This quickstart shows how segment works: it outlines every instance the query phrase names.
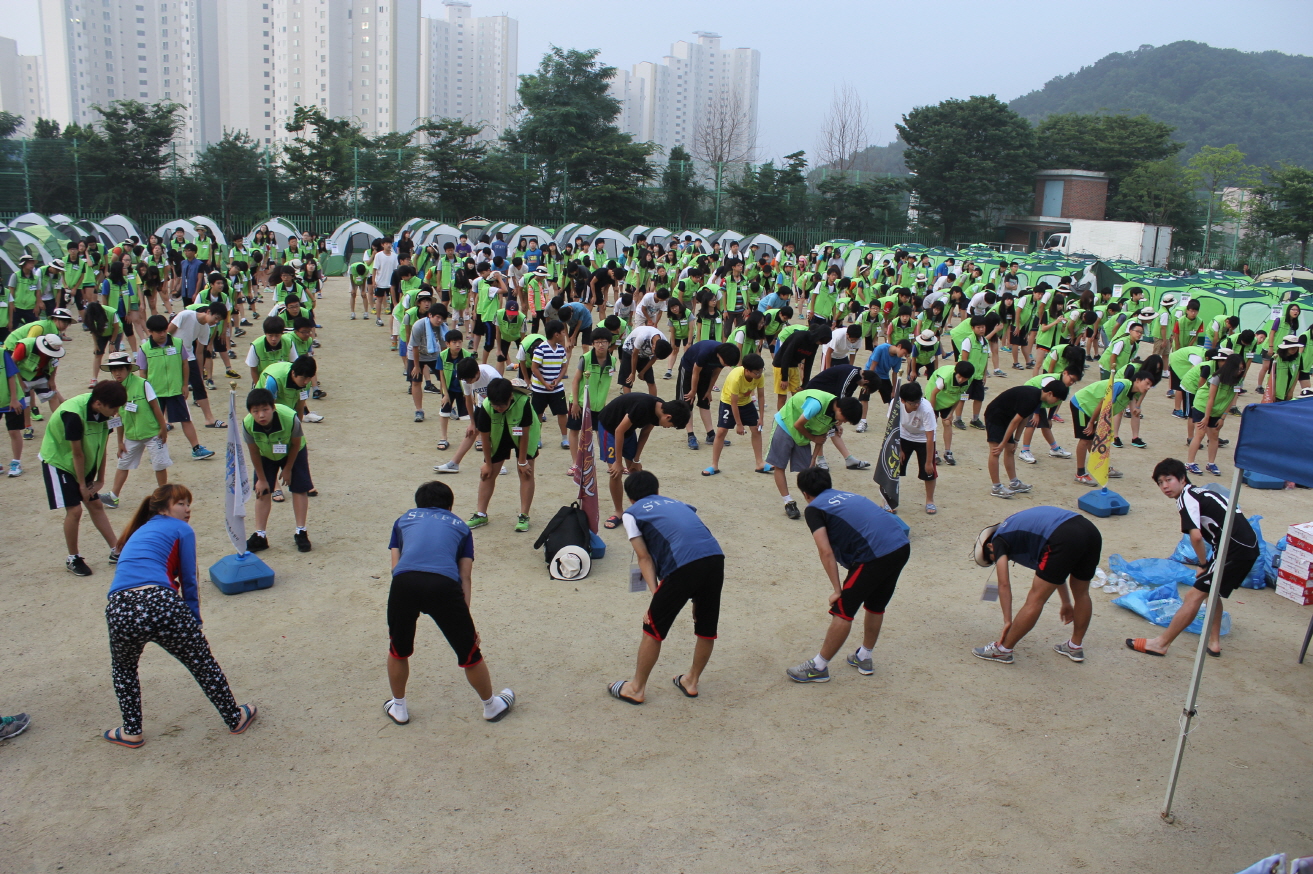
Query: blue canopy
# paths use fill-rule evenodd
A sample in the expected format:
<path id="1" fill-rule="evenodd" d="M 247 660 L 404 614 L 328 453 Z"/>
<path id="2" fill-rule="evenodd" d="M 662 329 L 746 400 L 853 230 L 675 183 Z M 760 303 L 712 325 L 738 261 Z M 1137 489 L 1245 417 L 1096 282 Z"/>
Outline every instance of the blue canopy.
<path id="1" fill-rule="evenodd" d="M 1313 485 L 1313 454 L 1308 451 L 1308 437 L 1313 434 L 1313 397 L 1280 402 L 1248 405 L 1244 410 L 1234 455 L 1234 461 L 1237 468 L 1256 472 L 1289 482 Z"/>

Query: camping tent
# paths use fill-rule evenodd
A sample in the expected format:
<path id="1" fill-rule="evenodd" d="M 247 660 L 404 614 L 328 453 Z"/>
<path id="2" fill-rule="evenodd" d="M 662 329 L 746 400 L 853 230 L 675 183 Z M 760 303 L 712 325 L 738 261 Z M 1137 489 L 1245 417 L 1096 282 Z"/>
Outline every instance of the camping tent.
<path id="1" fill-rule="evenodd" d="M 603 229 L 591 235 L 588 239 L 588 246 L 591 251 L 598 240 L 602 242 L 608 259 L 616 260 L 620 258 L 624 248 L 629 246 L 629 240 L 624 234 L 613 229 Z"/>
<path id="2" fill-rule="evenodd" d="M 436 245 L 441 253 L 447 242 L 455 244 L 459 241 L 460 230 L 452 225 L 441 223 L 432 223 L 432 226 L 424 225 L 417 236 L 418 242 L 423 246 Z"/>
<path id="3" fill-rule="evenodd" d="M 48 264 L 57 257 L 62 257 L 63 253 L 58 256 L 51 254 L 41 241 L 26 230 L 20 230 L 0 223 L 0 246 L 15 265 L 23 255 L 31 255 L 40 264 Z"/>
<path id="4" fill-rule="evenodd" d="M 688 242 L 687 238 L 692 238 L 691 242 L 699 243 L 702 247 L 703 251 L 709 253 L 711 249 L 710 241 L 701 232 L 688 229 L 676 234 L 680 243 Z"/>
<path id="5" fill-rule="evenodd" d="M 576 239 L 582 237 L 585 241 L 598 231 L 598 228 L 585 224 L 566 224 L 557 233 L 555 239 L 559 248 L 564 248 L 565 245 L 573 245 Z"/>
<path id="6" fill-rule="evenodd" d="M 1255 282 L 1269 282 L 1292 283 L 1299 285 L 1308 291 L 1313 292 L 1313 272 L 1306 267 L 1295 265 L 1289 265 L 1267 271 L 1256 277 Z"/>
<path id="7" fill-rule="evenodd" d="M 545 229 L 531 225 L 523 225 L 507 236 L 508 247 L 514 251 L 522 239 L 534 239 L 538 242 L 540 249 L 552 240 L 552 235 Z"/>
<path id="8" fill-rule="evenodd" d="M 1234 453 L 1234 473 L 1230 491 L 1232 508 L 1238 508 L 1243 472 L 1250 471 L 1287 482 L 1313 484 L 1313 453 L 1290 451 L 1290 434 L 1313 434 L 1313 397 L 1282 402 L 1247 405 L 1242 417 Z M 1171 810 L 1191 722 L 1197 711 L 1196 706 L 1202 678 L 1208 634 L 1200 633 L 1191 679 L 1185 700 L 1171 773 L 1161 816 L 1169 822 L 1173 822 Z M 1232 526 L 1237 512 L 1228 512 L 1219 538 L 1214 567 L 1225 567 Z M 1207 629 L 1218 606 L 1221 587 L 1213 585 L 1209 594 L 1202 628 Z"/>
<path id="9" fill-rule="evenodd" d="M 646 236 L 650 230 L 649 226 L 641 225 L 631 225 L 620 232 L 628 238 L 632 245 L 635 241 L 636 237 L 641 234 Z"/>
<path id="10" fill-rule="evenodd" d="M 348 219 L 339 225 L 329 236 L 327 241 L 329 250 L 342 259 L 341 264 L 349 264 L 357 260 L 365 253 L 369 251 L 373 240 L 386 236 L 374 226 L 358 219 Z M 339 272 L 332 275 L 340 275 L 341 267 L 335 264 Z M 329 271 L 326 263 L 325 272 Z"/>
<path id="11" fill-rule="evenodd" d="M 116 237 L 116 241 L 123 241 L 135 236 L 143 244 L 148 242 L 132 220 L 121 214 L 115 214 L 101 220 L 100 224 Z"/>
<path id="12" fill-rule="evenodd" d="M 767 234 L 761 233 L 755 233 L 747 236 L 740 241 L 741 250 L 747 252 L 752 245 L 758 245 L 758 259 L 763 255 L 769 255 L 773 257 L 783 249 L 782 243 L 777 239 Z"/>
<path id="13" fill-rule="evenodd" d="M 668 228 L 661 226 L 657 226 L 648 229 L 646 232 L 648 242 L 652 244 L 658 244 L 668 248 L 668 243 L 672 233 Z"/>
<path id="14" fill-rule="evenodd" d="M 292 222 L 284 218 L 275 216 L 252 227 L 245 237 L 246 242 L 250 243 L 257 231 L 263 228 L 274 234 L 277 248 L 281 250 L 286 248 L 289 240 L 300 236 L 300 231 Z"/>

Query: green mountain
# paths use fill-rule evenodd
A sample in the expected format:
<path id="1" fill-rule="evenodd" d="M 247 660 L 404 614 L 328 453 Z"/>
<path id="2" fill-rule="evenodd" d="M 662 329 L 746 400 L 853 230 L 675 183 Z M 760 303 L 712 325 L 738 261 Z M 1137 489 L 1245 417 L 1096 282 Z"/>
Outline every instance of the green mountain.
<path id="1" fill-rule="evenodd" d="M 1246 154 L 1248 163 L 1262 165 L 1288 162 L 1313 168 L 1313 57 L 1289 55 L 1273 51 L 1254 53 L 1214 48 L 1198 42 L 1183 41 L 1160 47 L 1144 46 L 1132 52 L 1111 54 L 1077 72 L 1051 79 L 1043 88 L 1011 101 L 1011 108 L 1035 123 L 1054 113 L 1144 114 L 1177 127 L 1173 138 L 1187 145 L 1181 156 L 1187 159 L 1204 145 L 1223 146 L 1234 142 Z"/>
<path id="2" fill-rule="evenodd" d="M 1160 47 L 1143 46 L 1132 52 L 1111 54 L 1077 72 L 1051 79 L 1043 88 L 1013 100 L 1010 107 L 1034 123 L 1057 113 L 1145 114 L 1175 127 L 1174 139 L 1186 144 L 1181 158 L 1188 158 L 1204 145 L 1223 146 L 1234 142 L 1246 153 L 1248 164 L 1264 165 L 1288 162 L 1313 169 L 1313 57 L 1289 55 L 1273 51 L 1254 53 L 1214 48 L 1198 42 L 1183 41 Z M 898 141 L 885 146 L 872 146 L 855 155 L 855 170 L 907 175 L 902 159 L 904 144 Z"/>

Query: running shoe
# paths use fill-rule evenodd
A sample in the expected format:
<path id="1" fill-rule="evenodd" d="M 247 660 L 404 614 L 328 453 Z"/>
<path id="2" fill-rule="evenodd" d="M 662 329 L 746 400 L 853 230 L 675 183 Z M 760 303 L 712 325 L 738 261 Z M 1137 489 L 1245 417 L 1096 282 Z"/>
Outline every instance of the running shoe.
<path id="1" fill-rule="evenodd" d="M 1078 474 L 1075 478 L 1075 482 L 1079 484 L 1092 487 L 1098 485 L 1097 481 L 1090 475 L 1087 473 L 1085 474 Z"/>
<path id="2" fill-rule="evenodd" d="M 821 469 L 828 470 L 829 466 L 828 461 L 823 454 L 817 457 L 816 466 Z"/>
<path id="3" fill-rule="evenodd" d="M 786 670 L 786 676 L 793 681 L 801 683 L 824 683 L 830 680 L 828 668 L 817 668 L 813 659 L 804 663 L 790 668 Z"/>
<path id="4" fill-rule="evenodd" d="M 1012 366 L 1013 369 L 1022 370 L 1026 370 L 1027 366 L 1018 362 L 1014 362 Z"/>
<path id="5" fill-rule="evenodd" d="M 1187 418 L 1187 414 L 1181 410 L 1173 410 L 1172 415 L 1177 418 L 1183 419 Z"/>
<path id="6" fill-rule="evenodd" d="M 1018 452 L 1018 458 L 1025 463 L 1030 464 L 1036 464 L 1037 460 L 1030 449 L 1023 449 Z"/>
<path id="7" fill-rule="evenodd" d="M 267 537 L 258 533 L 254 533 L 247 538 L 247 552 L 257 552 L 268 548 L 268 544 Z"/>
<path id="8" fill-rule="evenodd" d="M 1001 484 L 992 485 L 991 496 L 1007 499 L 1013 497 L 1014 491 L 1008 487 Z"/>
<path id="9" fill-rule="evenodd" d="M 423 387 L 424 392 L 432 394 L 441 394 L 441 389 L 436 386 L 430 381 L 426 380 Z"/>
<path id="10" fill-rule="evenodd" d="M 1113 448 L 1124 448 L 1124 445 L 1120 438 L 1121 437 L 1115 437 L 1113 443 Z"/>
<path id="11" fill-rule="evenodd" d="M 22 433 L 24 440 L 30 440 L 34 439 L 34 429 L 29 427 L 24 429 Z"/>
<path id="12" fill-rule="evenodd" d="M 1166 393 L 1166 397 L 1170 398 L 1174 398 L 1176 393 L 1174 389 L 1169 389 Z"/>
<path id="13" fill-rule="evenodd" d="M 216 453 L 202 445 L 198 445 L 192 450 L 191 457 L 195 460 L 204 460 L 212 458 Z"/>
<path id="14" fill-rule="evenodd" d="M 315 388 L 312 393 L 312 398 L 316 400 L 326 398 L 328 393 L 320 388 Z"/>
<path id="15" fill-rule="evenodd" d="M 1083 648 L 1072 648 L 1067 641 L 1058 644 L 1053 647 L 1054 651 L 1067 657 L 1074 662 L 1079 663 L 1084 662 Z"/>
<path id="16" fill-rule="evenodd" d="M 970 427 L 980 430 L 984 430 L 985 426 L 982 420 L 978 417 L 974 417 L 970 423 Z"/>
<path id="17" fill-rule="evenodd" d="M 871 467 L 870 463 L 863 460 L 858 459 L 846 464 L 846 468 L 850 470 L 865 470 Z"/>
<path id="18" fill-rule="evenodd" d="M 1215 476 L 1221 476 L 1221 472 L 1219 466 L 1214 463 L 1208 463 L 1205 468 L 1207 472 Z"/>
<path id="19" fill-rule="evenodd" d="M 488 524 L 488 518 L 486 514 L 475 513 L 467 521 L 467 526 L 472 529 L 478 528 Z"/>
<path id="20" fill-rule="evenodd" d="M 996 643 L 991 643 L 985 646 L 973 648 L 972 652 L 974 656 L 983 660 L 993 661 L 1005 664 L 1012 664 L 1014 661 L 1014 653 L 1010 652 L 1004 652 L 999 649 Z"/>
<path id="21" fill-rule="evenodd" d="M 448 461 L 433 467 L 434 473 L 445 474 L 455 474 L 459 473 L 459 465 L 453 461 Z"/>
<path id="22" fill-rule="evenodd" d="M 669 369 L 664 373 L 663 379 L 671 379 L 673 371 Z"/>
<path id="23" fill-rule="evenodd" d="M 950 450 L 946 450 L 944 454 L 944 460 L 948 465 L 953 466 L 957 465 L 953 452 Z"/>
<path id="24" fill-rule="evenodd" d="M 1054 412 L 1050 417 L 1051 421 L 1057 423 L 1065 423 L 1065 418 L 1058 413 Z"/>
<path id="25" fill-rule="evenodd" d="M 1008 485 L 1008 489 L 1015 493 L 1024 493 L 1032 491 L 1032 486 L 1023 482 L 1018 479 L 1012 479 Z"/>
<path id="26" fill-rule="evenodd" d="M 868 424 L 866 419 L 860 420 L 855 429 L 857 433 L 865 433 L 868 429 Z"/>
<path id="27" fill-rule="evenodd" d="M 788 518 L 794 520 L 801 518 L 801 514 L 797 506 L 796 501 L 787 501 L 784 506 L 784 510 Z"/>
<path id="28" fill-rule="evenodd" d="M 25 713 L 21 713 L 13 716 L 8 716 L 0 717 L 0 740 L 11 738 L 20 734 L 30 725 L 30 717 Z"/>
<path id="29" fill-rule="evenodd" d="M 425 418 L 425 413 L 421 410 L 415 411 L 414 422 L 419 423 L 424 422 Z"/>
<path id="30" fill-rule="evenodd" d="M 12 478 L 20 476 L 23 472 L 23 469 L 20 461 L 16 459 L 10 461 L 8 468 L 8 477 Z"/>
<path id="31" fill-rule="evenodd" d="M 71 573 L 77 576 L 84 577 L 92 575 L 92 571 L 79 554 L 71 558 L 66 560 L 66 569 Z"/>
<path id="32" fill-rule="evenodd" d="M 862 675 L 869 676 L 873 674 L 873 661 L 869 656 L 864 659 L 859 658 L 856 652 L 848 656 L 846 660 L 848 664 L 856 668 Z"/>
<path id="33" fill-rule="evenodd" d="M 117 564 L 120 557 L 120 553 L 116 550 L 112 550 L 108 557 L 108 562 L 111 564 Z"/>
<path id="34" fill-rule="evenodd" d="M 235 371 L 229 368 L 226 372 L 226 376 L 231 379 L 239 379 L 240 375 Z"/>
<path id="35" fill-rule="evenodd" d="M 304 417 L 305 421 L 312 423 L 319 423 L 324 421 L 324 417 L 320 414 L 312 412 L 307 412 Z"/>
<path id="36" fill-rule="evenodd" d="M 100 502 L 104 505 L 106 509 L 118 509 L 121 501 L 110 493 L 100 493 L 99 498 Z"/>
<path id="37" fill-rule="evenodd" d="M 1000 377 L 1006 377 L 1007 375 L 1005 371 L 1000 368 L 996 368 L 993 372 L 994 375 Z"/>
<path id="38" fill-rule="evenodd" d="M 526 514 L 519 514 L 514 529 L 517 532 L 528 532 L 530 525 L 530 517 Z"/>
<path id="39" fill-rule="evenodd" d="M 1141 438 L 1133 438 L 1130 443 L 1130 445 L 1136 448 L 1147 448 L 1147 443 Z"/>
<path id="40" fill-rule="evenodd" d="M 349 315 L 350 320 L 356 320 L 357 318 L 357 314 L 353 312 Z"/>
<path id="41" fill-rule="evenodd" d="M 954 427 L 960 430 L 965 430 L 966 426 L 964 422 L 961 418 L 955 418 L 953 424 Z"/>
<path id="42" fill-rule="evenodd" d="M 1110 467 L 1109 466 L 1108 475 L 1109 478 L 1121 478 L 1125 475 L 1120 470 Z"/>
<path id="43" fill-rule="evenodd" d="M 699 445 L 696 436 L 692 433 L 687 433 L 687 445 L 690 450 L 699 450 Z"/>
<path id="44" fill-rule="evenodd" d="M 303 553 L 309 552 L 313 549 L 310 540 L 306 531 L 298 531 L 294 533 L 294 541 L 299 551 Z"/>
<path id="45" fill-rule="evenodd" d="M 215 391 L 215 386 L 214 382 L 212 378 L 208 378 L 204 380 L 206 388 L 211 391 Z"/>
<path id="46" fill-rule="evenodd" d="M 561 449 L 567 450 L 570 448 L 568 438 L 562 438 L 560 445 Z"/>
<path id="47" fill-rule="evenodd" d="M 1060 446 L 1052 446 L 1048 454 L 1052 457 L 1059 458 L 1070 458 L 1072 454 L 1064 449 Z"/>

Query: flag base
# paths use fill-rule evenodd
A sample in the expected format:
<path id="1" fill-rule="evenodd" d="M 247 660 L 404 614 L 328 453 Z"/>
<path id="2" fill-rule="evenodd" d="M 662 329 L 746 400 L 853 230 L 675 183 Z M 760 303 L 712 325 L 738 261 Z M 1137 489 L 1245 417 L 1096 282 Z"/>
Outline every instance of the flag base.
<path id="1" fill-rule="evenodd" d="M 1281 479 L 1254 472 L 1246 469 L 1243 474 L 1243 484 L 1254 489 L 1277 490 L 1285 488 L 1285 481 Z"/>
<path id="2" fill-rule="evenodd" d="M 589 552 L 591 560 L 598 560 L 604 558 L 606 551 L 606 542 L 595 532 L 591 534 L 591 539 Z"/>
<path id="3" fill-rule="evenodd" d="M 1130 507 L 1129 503 L 1117 493 L 1110 491 L 1105 487 L 1089 491 L 1078 499 L 1078 507 L 1083 511 L 1095 516 L 1103 518 L 1115 515 L 1125 515 L 1129 513 Z"/>
<path id="4" fill-rule="evenodd" d="M 274 571 L 262 560 L 253 553 L 246 552 L 227 556 L 210 566 L 209 571 L 210 580 L 223 594 L 232 595 L 272 587 L 275 581 Z"/>

